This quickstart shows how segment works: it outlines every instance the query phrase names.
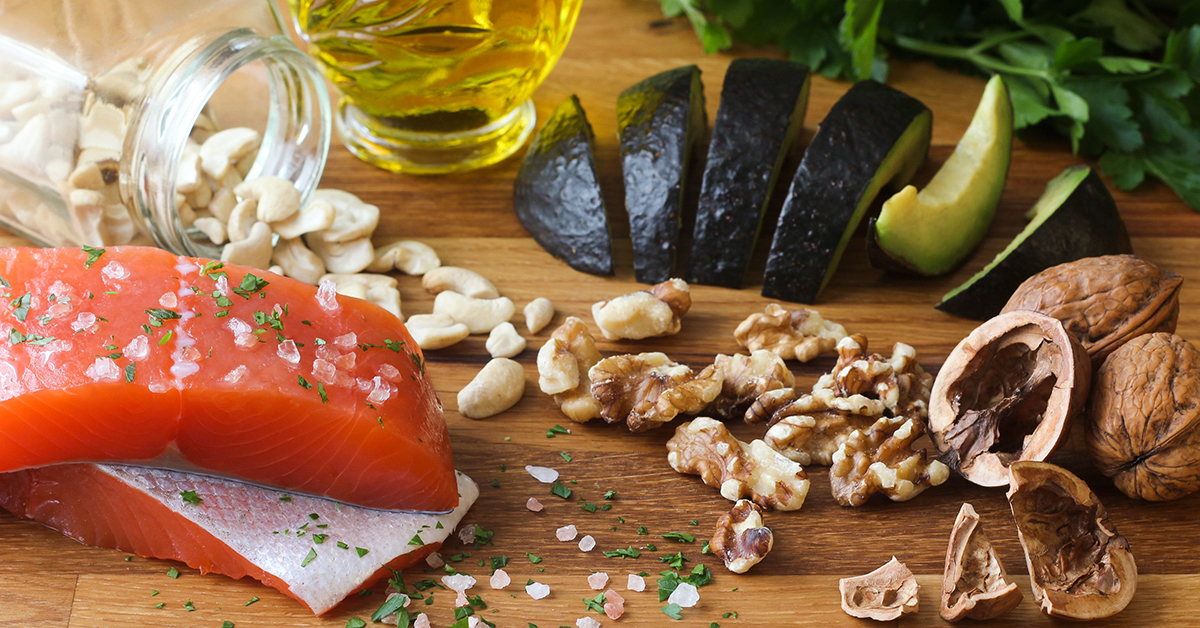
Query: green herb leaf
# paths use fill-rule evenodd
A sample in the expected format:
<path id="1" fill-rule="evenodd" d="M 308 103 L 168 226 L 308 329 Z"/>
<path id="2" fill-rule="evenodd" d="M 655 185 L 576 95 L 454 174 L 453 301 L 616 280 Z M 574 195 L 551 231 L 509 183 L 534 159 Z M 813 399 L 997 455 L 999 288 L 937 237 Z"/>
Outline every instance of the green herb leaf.
<path id="1" fill-rule="evenodd" d="M 608 551 L 604 551 L 603 553 L 606 557 L 615 558 L 620 558 L 635 559 L 640 557 L 641 552 L 631 546 L 627 548 Z"/>
<path id="2" fill-rule="evenodd" d="M 191 600 L 187 600 L 183 606 L 184 609 L 190 612 L 192 612 L 196 610 L 196 609 Z"/>
<path id="3" fill-rule="evenodd" d="M 604 605 L 606 601 L 604 593 L 599 593 L 593 598 L 583 598 L 582 600 L 584 603 L 587 610 L 603 614 L 605 613 Z"/>
<path id="4" fill-rule="evenodd" d="M 85 245 L 81 247 L 83 252 L 87 253 L 87 257 L 84 263 L 85 269 L 90 269 L 92 266 L 105 252 L 105 248 L 95 248 Z"/>
<path id="5" fill-rule="evenodd" d="M 694 535 L 681 532 L 669 532 L 661 535 L 662 538 L 679 542 L 687 543 L 691 543 L 695 541 Z"/>
<path id="6" fill-rule="evenodd" d="M 365 557 L 369 552 L 369 550 L 364 548 L 359 547 L 355 547 L 355 550 L 359 558 Z"/>
<path id="7" fill-rule="evenodd" d="M 556 424 L 556 425 L 552 427 L 547 429 L 546 434 L 546 438 L 555 438 L 556 435 L 563 434 L 571 434 L 570 430 Z"/>
<path id="8" fill-rule="evenodd" d="M 378 622 L 387 616 L 396 613 L 401 620 L 397 625 L 406 627 L 408 624 L 407 619 L 408 619 L 407 612 L 403 608 L 404 604 L 408 599 L 405 594 L 397 595 L 386 601 L 372 614 L 371 619 L 374 622 Z M 399 617 L 401 611 L 403 611 L 403 617 Z"/>
<path id="9" fill-rule="evenodd" d="M 534 564 L 538 564 L 543 561 L 542 557 L 533 554 L 529 552 L 525 552 L 526 555 L 530 563 Z"/>
<path id="10" fill-rule="evenodd" d="M 676 620 L 683 619 L 681 614 L 682 608 L 680 605 L 672 603 L 662 607 L 662 612 L 668 616 Z"/>
<path id="11" fill-rule="evenodd" d="M 572 490 L 557 480 L 551 485 L 550 493 L 564 499 L 569 499 L 572 494 Z"/>
<path id="12" fill-rule="evenodd" d="M 167 570 L 167 576 L 173 579 L 179 579 L 180 573 L 176 568 L 172 567 Z"/>
<path id="13" fill-rule="evenodd" d="M 302 568 L 306 566 L 318 557 L 315 548 L 310 548 L 310 550 L 306 557 L 302 560 L 301 565 Z"/>
<path id="14" fill-rule="evenodd" d="M 249 606 L 261 600 L 256 596 L 254 596 L 243 605 L 245 606 Z"/>
<path id="15" fill-rule="evenodd" d="M 572 456 L 568 453 L 564 451 L 560 451 L 559 454 L 566 462 L 570 462 L 573 460 Z"/>
<path id="16" fill-rule="evenodd" d="M 193 490 L 190 490 L 179 493 L 183 501 L 190 504 L 195 505 L 202 503 L 202 498 Z"/>
<path id="17" fill-rule="evenodd" d="M 358 617 L 352 617 L 345 622 L 345 628 L 365 628 L 367 624 L 365 621 Z"/>
<path id="18" fill-rule="evenodd" d="M 134 381 L 136 373 L 136 364 L 132 362 L 124 367 L 124 372 L 127 383 L 131 383 Z"/>

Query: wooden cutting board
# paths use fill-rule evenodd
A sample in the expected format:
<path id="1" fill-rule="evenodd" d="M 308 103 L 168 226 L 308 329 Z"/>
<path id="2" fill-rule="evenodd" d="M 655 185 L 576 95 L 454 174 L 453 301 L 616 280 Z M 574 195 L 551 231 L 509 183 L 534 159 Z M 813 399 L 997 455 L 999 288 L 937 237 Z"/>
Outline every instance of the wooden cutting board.
<path id="1" fill-rule="evenodd" d="M 697 607 L 685 610 L 680 626 L 864 626 L 838 608 L 837 579 L 871 571 L 894 555 L 908 563 L 922 584 L 921 611 L 903 624 L 937 626 L 940 581 L 949 530 L 962 501 L 974 503 L 1003 561 L 1027 595 L 1023 604 L 998 624 L 1050 625 L 1031 599 L 1024 561 L 1002 489 L 979 488 L 957 477 L 905 504 L 876 499 L 857 510 L 838 506 L 829 495 L 827 469 L 811 467 L 812 490 L 802 511 L 766 515 L 776 537 L 774 552 L 747 575 L 733 575 L 699 549 L 730 504 L 694 477 L 680 476 L 667 466 L 665 444 L 672 428 L 634 435 L 619 426 L 571 424 L 537 388 L 536 351 L 567 314 L 589 319 L 591 302 L 636 290 L 624 213 L 614 111 L 617 94 L 633 82 L 673 66 L 697 63 L 703 70 L 710 121 L 715 117 L 724 69 L 734 55 L 772 55 L 775 51 L 739 47 L 730 55 L 705 55 L 685 20 L 663 20 L 654 0 L 587 0 L 567 52 L 535 97 L 541 120 L 570 93 L 578 94 L 595 129 L 600 173 L 615 232 L 616 277 L 602 278 L 576 273 L 541 250 L 518 223 L 512 210 L 511 189 L 518 159 L 480 172 L 429 178 L 391 175 L 362 164 L 339 146 L 331 152 L 323 185 L 349 190 L 384 210 L 377 243 L 412 237 L 434 246 L 444 263 L 480 270 L 521 307 L 537 296 L 549 297 L 559 309 L 552 325 L 536 335 L 526 333 L 530 347 L 517 358 L 526 368 L 526 396 L 511 410 L 483 421 L 466 420 L 456 412 L 456 394 L 488 359 L 482 335 L 428 355 L 429 371 L 445 406 L 458 466 L 482 485 L 482 496 L 465 520 L 495 531 L 494 545 L 475 551 L 456 567 L 481 579 L 475 590 L 489 606 L 481 615 L 500 626 L 572 626 L 587 613 L 581 598 L 595 596 L 584 581 L 592 569 L 608 572 L 622 594 L 627 573 L 660 571 L 659 557 L 678 550 L 716 574 Z M 165 575 L 172 563 L 86 547 L 41 526 L 0 513 L 0 626 L 38 627 L 195 626 L 343 626 L 350 617 L 368 618 L 384 595 L 353 599 L 319 619 L 272 588 L 182 568 L 177 581 Z M 817 306 L 823 315 L 869 337 L 873 349 L 887 351 L 895 341 L 912 344 L 926 369 L 935 372 L 949 351 L 976 324 L 937 312 L 931 304 L 993 257 L 1024 224 L 1022 215 L 1061 168 L 1079 162 L 1058 139 L 1016 143 L 1005 194 L 988 239 L 964 268 L 948 277 L 929 280 L 898 278 L 870 268 L 856 238 Z M 1137 595 L 1124 612 L 1098 626 L 1182 625 L 1196 623 L 1192 592 L 1200 585 L 1200 527 L 1196 524 L 1200 493 L 1163 505 L 1135 502 L 1118 493 L 1087 461 L 1077 435 L 1054 459 L 1088 480 L 1133 548 L 1141 572 Z M 1200 342 L 1200 218 L 1162 186 L 1150 185 L 1134 194 L 1115 193 L 1137 253 L 1186 277 L 1178 334 Z M 715 354 L 739 351 L 730 333 L 739 321 L 768 304 L 754 284 L 739 291 L 697 286 L 681 333 L 667 339 L 599 344 L 604 354 L 658 351 L 698 368 L 711 362 Z M 890 83 L 927 103 L 935 113 L 930 161 L 917 177 L 922 184 L 946 158 L 969 122 L 984 82 L 937 70 L 930 64 L 894 64 Z M 627 593 L 626 614 L 616 626 L 676 626 L 661 610 L 651 577 L 647 593 Z M 578 497 L 613 508 L 592 514 L 551 494 L 521 469 L 528 464 L 556 467 Z M 814 78 L 803 143 L 848 85 Z M 507 555 L 514 586 L 492 592 L 478 560 Z M 400 277 L 405 314 L 427 313 L 433 307 L 418 278 Z M 599 543 L 591 554 L 555 540 L 554 529 L 572 523 Z M 809 387 L 833 362 L 828 356 L 794 368 L 798 387 Z M 440 591 L 427 609 L 436 627 L 452 623 L 452 596 Z M 600 550 L 657 545 L 636 560 L 605 558 Z M 521 590 L 529 578 L 551 585 L 553 594 L 535 602 Z M 696 535 L 695 544 L 680 544 L 657 536 L 675 530 Z M 746 441 L 760 435 L 756 427 L 734 424 L 734 433 Z M 547 509 L 535 515 L 523 507 L 529 496 L 541 498 Z M 572 432 L 548 440 L 546 429 L 559 423 Z M 442 574 L 406 573 L 409 582 Z M 544 559 L 532 565 L 525 551 Z M 777 207 L 790 173 L 777 191 Z"/>

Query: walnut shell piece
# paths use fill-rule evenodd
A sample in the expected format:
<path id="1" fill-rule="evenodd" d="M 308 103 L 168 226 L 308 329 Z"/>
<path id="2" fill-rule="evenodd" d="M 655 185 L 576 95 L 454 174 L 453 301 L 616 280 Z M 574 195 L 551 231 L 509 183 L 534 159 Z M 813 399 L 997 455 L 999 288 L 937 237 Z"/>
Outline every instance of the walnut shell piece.
<path id="1" fill-rule="evenodd" d="M 969 480 L 981 486 L 1001 486 L 1008 483 L 1008 466 L 1018 460 L 1044 460 L 1067 435 L 1069 421 L 1085 407 L 1091 374 L 1088 355 L 1059 320 L 1031 311 L 1019 310 L 999 315 L 981 325 L 956 346 L 941 368 L 934 383 L 929 405 L 929 429 L 940 460 Z"/>
<path id="2" fill-rule="evenodd" d="M 610 423 L 625 421 L 631 431 L 640 432 L 659 426 L 674 419 L 681 414 L 697 414 L 721 393 L 723 382 L 723 373 L 711 365 L 696 375 L 689 367 L 672 361 L 665 354 L 653 352 L 612 356 L 599 361 L 589 371 L 592 395 L 599 401 L 601 407 L 600 416 Z"/>
<path id="3" fill-rule="evenodd" d="M 868 429 L 851 431 L 833 455 L 830 470 L 831 489 L 835 500 L 843 506 L 861 507 L 874 493 L 883 493 L 893 501 L 908 501 L 929 487 L 943 484 L 950 474 L 947 466 L 935 459 L 929 460 L 924 449 L 914 451 L 911 446 L 924 432 L 924 426 L 917 419 L 902 417 L 881 417 Z"/>
<path id="4" fill-rule="evenodd" d="M 752 314 L 735 328 L 734 336 L 738 343 L 751 351 L 768 350 L 786 360 L 793 359 L 805 362 L 834 349 L 838 341 L 847 335 L 844 326 L 823 319 L 817 311 L 809 309 L 786 310 L 778 304 L 768 304 L 763 313 Z"/>
<path id="5" fill-rule="evenodd" d="M 1034 596 L 1043 612 L 1050 616 L 1081 620 L 1089 620 L 1110 617 L 1125 608 L 1135 593 L 1137 576 L 1136 564 L 1127 542 L 1108 518 L 1106 510 L 1086 484 L 1072 473 L 1049 463 L 1019 460 L 1010 466 L 1011 483 L 1007 496 L 1017 525 L 1019 538 L 1024 550 Z"/>
<path id="6" fill-rule="evenodd" d="M 1174 332 L 1179 314 L 1179 293 L 1184 278 L 1174 273 L 1165 271 L 1135 255 L 1111 255 L 1083 259 L 1049 268 L 1029 278 L 1018 287 L 1001 312 L 1028 310 L 1037 311 L 1062 321 L 1068 331 L 1074 334 L 1097 366 L 1111 353 L 1133 338 L 1152 332 Z"/>
<path id="7" fill-rule="evenodd" d="M 802 467 L 779 454 L 760 440 L 745 443 L 737 440 L 723 423 L 708 417 L 699 417 L 677 427 L 674 435 L 667 443 L 669 465 L 678 472 L 699 475 L 705 484 L 719 489 L 723 497 L 732 501 L 747 498 L 764 508 L 785 511 L 800 509 L 809 489 L 810 482 Z"/>
<path id="8" fill-rule="evenodd" d="M 544 393 L 552 395 L 556 403 L 568 418 L 581 423 L 600 416 L 601 409 L 600 402 L 591 393 L 588 372 L 601 358 L 591 334 L 583 320 L 576 317 L 568 317 L 563 324 L 554 330 L 546 343 L 539 351 L 537 358 L 540 388 Z"/>
<path id="9" fill-rule="evenodd" d="M 636 339 L 677 334 L 681 328 L 681 319 L 691 307 L 690 288 L 684 280 L 674 278 L 653 286 L 649 291 L 639 291 L 596 303 L 592 307 L 593 318 L 607 340 Z"/>
<path id="10" fill-rule="evenodd" d="M 872 572 L 861 576 L 841 579 L 839 583 L 842 610 L 854 617 L 886 621 L 895 620 L 903 615 L 914 614 L 919 610 L 919 586 L 913 574 L 905 565 L 893 556 L 890 561 Z"/>
<path id="11" fill-rule="evenodd" d="M 710 542 L 710 548 L 715 555 L 722 559 L 726 567 L 733 573 L 746 573 L 749 569 L 763 560 L 773 547 L 773 534 L 770 528 L 765 527 L 761 508 L 750 500 L 739 499 L 731 510 L 722 515 L 717 522 L 716 530 Z"/>
<path id="12" fill-rule="evenodd" d="M 1135 338 L 1111 354 L 1099 370 L 1091 398 L 1085 440 L 1091 460 L 1107 476 L 1112 477 L 1118 489 L 1130 497 L 1156 501 L 1177 499 L 1200 489 L 1200 351 L 1185 339 L 1170 333 L 1154 333 Z"/>
<path id="13" fill-rule="evenodd" d="M 978 515 L 971 504 L 963 502 L 951 532 L 946 558 L 941 600 L 941 617 L 951 623 L 962 619 L 985 620 L 1001 616 L 1015 608 L 1023 598 L 1022 592 L 1009 578 L 984 531 Z"/>

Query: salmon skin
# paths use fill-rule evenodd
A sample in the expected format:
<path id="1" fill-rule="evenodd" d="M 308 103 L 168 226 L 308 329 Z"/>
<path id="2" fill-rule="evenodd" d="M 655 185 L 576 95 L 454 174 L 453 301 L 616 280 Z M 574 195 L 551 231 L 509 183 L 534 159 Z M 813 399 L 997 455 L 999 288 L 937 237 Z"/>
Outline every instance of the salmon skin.
<path id="1" fill-rule="evenodd" d="M 332 282 L 318 288 L 264 271 L 187 257 L 148 247 L 117 247 L 105 249 L 0 249 L 0 473 L 66 462 L 115 462 L 215 475 L 379 509 L 448 513 L 458 502 L 449 438 L 438 398 L 425 373 L 422 353 L 397 317 L 367 301 L 335 294 Z"/>
<path id="2" fill-rule="evenodd" d="M 478 486 L 465 475 L 457 474 L 458 505 L 450 514 L 434 515 L 387 512 L 342 505 L 327 500 L 282 493 L 237 482 L 166 470 L 84 463 L 59 465 L 0 474 L 0 506 L 22 517 L 31 518 L 88 545 L 112 548 L 146 557 L 179 560 L 203 573 L 214 572 L 237 578 L 250 576 L 298 600 L 319 616 L 349 596 L 396 569 L 412 565 L 440 547 L 478 496 Z"/>

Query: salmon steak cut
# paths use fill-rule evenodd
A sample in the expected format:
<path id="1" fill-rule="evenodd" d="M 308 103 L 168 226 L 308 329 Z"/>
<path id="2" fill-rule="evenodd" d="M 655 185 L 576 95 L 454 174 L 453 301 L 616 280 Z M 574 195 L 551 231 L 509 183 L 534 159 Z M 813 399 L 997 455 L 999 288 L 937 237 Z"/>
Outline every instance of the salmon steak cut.
<path id="1" fill-rule="evenodd" d="M 445 515 L 390 512 L 342 505 L 329 500 L 289 494 L 223 479 L 173 471 L 78 462 L 0 474 L 0 506 L 18 516 L 33 519 L 83 543 L 133 553 L 145 557 L 178 560 L 205 573 L 219 573 L 235 578 L 250 576 L 293 597 L 319 616 L 352 594 L 390 573 L 416 563 L 441 546 L 478 496 L 478 486 L 466 475 L 456 474 L 457 508 Z"/>
<path id="2" fill-rule="evenodd" d="M 364 300 L 337 294 L 331 282 L 316 287 L 257 269 L 176 255 L 149 247 L 0 249 L 0 473 L 70 462 L 118 463 L 218 476 L 378 509 L 449 513 L 458 501 L 450 443 L 439 400 L 425 372 L 423 355 L 398 317 Z"/>

